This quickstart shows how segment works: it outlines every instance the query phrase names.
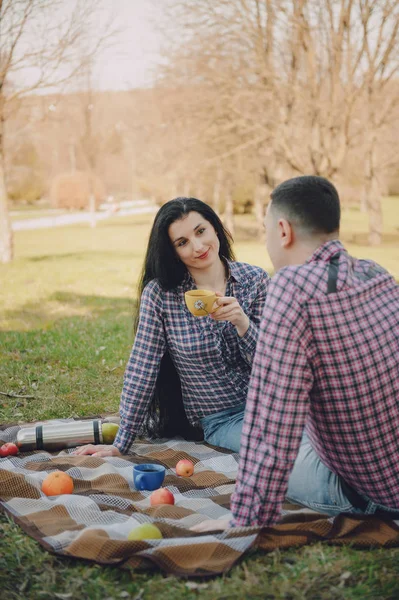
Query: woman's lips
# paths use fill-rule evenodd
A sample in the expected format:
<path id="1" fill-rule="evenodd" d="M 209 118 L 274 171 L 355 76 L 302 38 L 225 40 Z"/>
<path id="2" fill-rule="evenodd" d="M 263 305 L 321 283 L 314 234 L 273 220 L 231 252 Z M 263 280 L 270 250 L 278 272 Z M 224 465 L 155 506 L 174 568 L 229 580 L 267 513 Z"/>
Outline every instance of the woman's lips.
<path id="1" fill-rule="evenodd" d="M 210 249 L 209 248 L 206 252 L 198 257 L 199 259 L 203 259 L 207 258 L 207 257 L 209 253 Z"/>

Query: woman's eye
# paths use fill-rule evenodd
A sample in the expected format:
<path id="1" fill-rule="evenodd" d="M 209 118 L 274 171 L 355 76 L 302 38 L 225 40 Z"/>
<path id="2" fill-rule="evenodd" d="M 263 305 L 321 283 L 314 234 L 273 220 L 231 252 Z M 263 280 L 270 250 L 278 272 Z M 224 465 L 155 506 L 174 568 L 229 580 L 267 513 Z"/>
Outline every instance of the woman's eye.
<path id="1" fill-rule="evenodd" d="M 205 230 L 205 228 L 202 228 L 198 230 L 198 234 L 202 234 Z"/>
<path id="2" fill-rule="evenodd" d="M 178 243 L 178 247 L 181 247 L 186 244 L 186 240 L 183 240 Z"/>

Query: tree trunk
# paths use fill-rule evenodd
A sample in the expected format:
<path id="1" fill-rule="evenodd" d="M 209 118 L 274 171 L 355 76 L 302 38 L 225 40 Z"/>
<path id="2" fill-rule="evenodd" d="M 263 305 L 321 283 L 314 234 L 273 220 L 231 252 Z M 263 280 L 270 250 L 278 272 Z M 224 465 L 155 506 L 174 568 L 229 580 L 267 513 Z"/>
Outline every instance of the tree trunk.
<path id="1" fill-rule="evenodd" d="M 90 226 L 91 228 L 95 228 L 97 223 L 96 218 L 96 200 L 94 192 L 90 189 L 89 198 L 89 202 L 90 222 Z"/>
<path id="2" fill-rule="evenodd" d="M 204 186 L 202 182 L 200 182 L 196 187 L 194 193 L 194 197 L 204 202 L 206 202 L 204 191 Z"/>
<path id="3" fill-rule="evenodd" d="M 13 238 L 11 224 L 8 209 L 8 198 L 5 177 L 4 137 L 4 124 L 3 115 L 0 115 L 0 263 L 8 263 L 12 261 L 13 257 Z"/>
<path id="4" fill-rule="evenodd" d="M 376 246 L 381 244 L 382 238 L 383 221 L 382 212 L 381 197 L 379 185 L 375 175 L 370 179 L 366 179 L 364 194 L 367 205 L 367 209 L 369 217 L 369 234 L 368 238 L 370 246 Z"/>
<path id="5" fill-rule="evenodd" d="M 173 199 L 179 196 L 179 185 L 178 178 L 176 174 L 175 173 L 172 177 L 172 179 L 170 187 L 170 199 Z"/>
<path id="6" fill-rule="evenodd" d="M 234 212 L 233 199 L 232 190 L 228 189 L 226 191 L 225 202 L 224 223 L 226 227 L 234 237 Z"/>
<path id="7" fill-rule="evenodd" d="M 73 141 L 71 141 L 68 147 L 69 153 L 70 167 L 71 173 L 75 173 L 76 169 L 76 153 L 75 146 Z"/>
<path id="8" fill-rule="evenodd" d="M 184 182 L 183 191 L 184 198 L 185 197 L 190 197 L 190 181 L 187 179 L 187 175 L 186 178 Z"/>
<path id="9" fill-rule="evenodd" d="M 367 213 L 368 208 L 368 204 L 367 195 L 366 185 L 364 185 L 362 192 L 362 194 L 360 200 L 360 212 L 363 213 Z"/>
<path id="10" fill-rule="evenodd" d="M 369 217 L 369 244 L 372 246 L 380 245 L 382 240 L 382 234 L 383 224 L 381 200 L 381 192 L 374 166 L 374 155 L 375 151 L 374 146 L 375 139 L 372 135 L 366 154 L 365 167 L 365 178 L 364 197 Z"/>
<path id="11" fill-rule="evenodd" d="M 264 219 L 265 215 L 264 206 L 264 202 L 266 195 L 266 185 L 257 185 L 255 189 L 254 200 L 254 212 L 256 220 L 258 235 L 258 239 L 263 242 L 264 236 Z"/>
<path id="12" fill-rule="evenodd" d="M 220 211 L 221 191 L 221 171 L 222 170 L 218 169 L 217 174 L 216 181 L 215 179 L 213 190 L 213 207 L 215 212 L 219 215 L 220 215 Z"/>

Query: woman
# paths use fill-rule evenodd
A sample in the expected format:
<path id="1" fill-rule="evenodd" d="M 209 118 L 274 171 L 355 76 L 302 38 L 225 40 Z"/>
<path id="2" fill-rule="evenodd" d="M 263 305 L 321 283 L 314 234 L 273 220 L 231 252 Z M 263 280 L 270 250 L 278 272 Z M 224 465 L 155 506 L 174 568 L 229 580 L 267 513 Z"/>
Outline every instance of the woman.
<path id="1" fill-rule="evenodd" d="M 235 261 L 231 245 L 232 239 L 215 212 L 206 203 L 194 198 L 177 198 L 164 204 L 156 215 L 150 236 L 139 290 L 140 304 L 135 341 L 125 373 L 120 408 L 120 428 L 113 445 L 87 445 L 76 450 L 76 454 L 115 455 L 126 453 L 137 434 L 147 433 L 157 437 L 172 437 L 176 435 L 198 440 L 200 424 L 206 442 L 238 451 L 239 447 L 245 403 L 253 356 L 269 278 L 261 268 Z M 184 293 L 194 288 L 218 291 L 217 310 L 208 316 L 198 318 L 191 314 L 185 304 Z"/>

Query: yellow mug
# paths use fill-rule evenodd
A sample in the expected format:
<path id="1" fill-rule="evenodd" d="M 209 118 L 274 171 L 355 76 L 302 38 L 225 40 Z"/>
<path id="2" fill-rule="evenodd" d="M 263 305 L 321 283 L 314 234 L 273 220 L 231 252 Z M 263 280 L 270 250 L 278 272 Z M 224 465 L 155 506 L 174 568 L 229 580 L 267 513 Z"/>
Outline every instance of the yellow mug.
<path id="1" fill-rule="evenodd" d="M 196 289 L 185 292 L 185 301 L 188 308 L 193 315 L 198 317 L 205 316 L 214 312 L 218 309 L 213 307 L 213 305 L 216 300 L 217 296 L 213 291 L 202 289 Z"/>

